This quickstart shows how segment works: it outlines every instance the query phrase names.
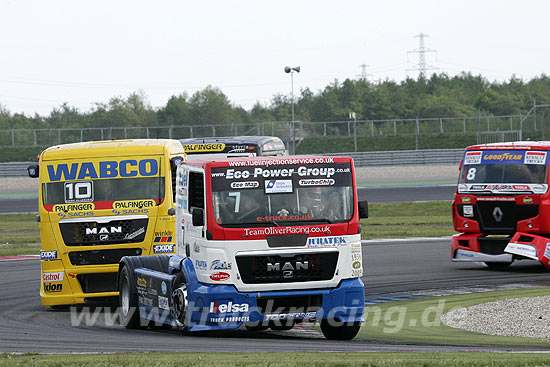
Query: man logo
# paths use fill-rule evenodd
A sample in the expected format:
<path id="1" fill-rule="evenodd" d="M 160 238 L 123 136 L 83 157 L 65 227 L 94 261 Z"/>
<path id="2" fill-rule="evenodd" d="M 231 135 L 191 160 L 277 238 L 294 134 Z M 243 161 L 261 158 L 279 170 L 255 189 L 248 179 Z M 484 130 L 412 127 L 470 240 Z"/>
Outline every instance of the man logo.
<path id="1" fill-rule="evenodd" d="M 294 266 L 289 262 L 285 262 L 281 268 L 281 263 L 278 262 L 274 263 L 267 263 L 267 270 L 268 272 L 275 271 L 290 271 L 292 272 L 296 270 L 309 270 L 309 262 L 307 261 L 302 262 L 298 261 L 296 261 Z"/>
<path id="2" fill-rule="evenodd" d="M 102 234 L 101 236 L 100 234 L 99 240 L 102 241 L 107 241 L 109 239 L 109 235 L 107 234 Z"/>
<path id="3" fill-rule="evenodd" d="M 122 229 L 121 226 L 116 227 L 112 226 L 113 227 L 101 227 L 98 232 L 98 227 L 90 228 L 86 228 L 86 235 L 107 234 L 122 233 Z"/>

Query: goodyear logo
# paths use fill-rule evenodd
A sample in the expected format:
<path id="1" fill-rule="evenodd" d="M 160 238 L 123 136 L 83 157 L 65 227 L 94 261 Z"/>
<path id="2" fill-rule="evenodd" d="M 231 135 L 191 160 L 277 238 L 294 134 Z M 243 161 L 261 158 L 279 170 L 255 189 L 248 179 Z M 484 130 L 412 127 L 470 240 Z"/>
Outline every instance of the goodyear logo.
<path id="1" fill-rule="evenodd" d="M 113 161 L 88 162 L 74 163 L 60 163 L 56 165 L 46 165 L 50 182 L 90 179 L 116 178 L 120 177 L 125 178 L 142 176 L 141 177 L 157 176 L 159 172 L 159 168 L 158 161 L 154 159 L 144 159 L 140 160 L 130 159 L 129 160 Z"/>
<path id="2" fill-rule="evenodd" d="M 95 205 L 92 203 L 81 203 L 79 204 L 57 204 L 53 206 L 53 212 L 66 212 L 64 213 L 75 211 L 91 211 L 95 209 Z"/>
<path id="3" fill-rule="evenodd" d="M 205 143 L 203 144 L 185 144 L 184 147 L 185 152 L 195 153 L 198 152 L 220 152 L 224 150 L 225 148 L 225 144 L 223 143 Z"/>
<path id="4" fill-rule="evenodd" d="M 136 208 L 140 209 L 155 206 L 156 204 L 154 200 L 132 200 L 130 201 L 117 201 L 113 202 L 113 208 L 116 209 L 125 209 Z"/>
<path id="5" fill-rule="evenodd" d="M 495 154 L 487 154 L 483 156 L 484 161 L 496 161 L 500 162 L 509 161 L 522 161 L 523 159 L 523 154 L 514 154 L 507 152 L 503 152 L 505 153 Z"/>

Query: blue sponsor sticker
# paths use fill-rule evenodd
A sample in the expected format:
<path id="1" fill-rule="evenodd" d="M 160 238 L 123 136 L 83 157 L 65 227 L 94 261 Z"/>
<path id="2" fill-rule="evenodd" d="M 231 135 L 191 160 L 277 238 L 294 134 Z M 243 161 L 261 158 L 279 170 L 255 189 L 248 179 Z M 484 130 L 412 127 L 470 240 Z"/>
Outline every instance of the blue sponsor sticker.
<path id="1" fill-rule="evenodd" d="M 153 253 L 155 254 L 174 253 L 174 249 L 175 245 L 173 244 L 164 244 L 162 245 L 154 245 L 153 248 Z"/>
<path id="2" fill-rule="evenodd" d="M 41 260 L 56 260 L 58 259 L 57 255 L 57 251 L 41 251 L 40 254 Z"/>

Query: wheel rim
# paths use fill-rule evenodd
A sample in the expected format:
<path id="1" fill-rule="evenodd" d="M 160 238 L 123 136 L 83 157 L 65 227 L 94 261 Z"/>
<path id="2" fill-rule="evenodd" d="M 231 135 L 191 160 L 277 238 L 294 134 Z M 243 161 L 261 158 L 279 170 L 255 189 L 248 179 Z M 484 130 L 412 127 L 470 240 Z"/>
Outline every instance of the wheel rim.
<path id="1" fill-rule="evenodd" d="M 188 305 L 188 301 L 186 285 L 183 284 L 172 292 L 172 301 L 173 308 L 172 312 L 175 317 L 174 319 L 179 327 L 185 327 L 185 321 Z"/>
<path id="2" fill-rule="evenodd" d="M 125 317 L 128 315 L 129 311 L 130 303 L 129 298 L 130 300 L 128 282 L 126 277 L 124 277 L 122 282 L 121 297 L 121 304 L 123 316 Z"/>

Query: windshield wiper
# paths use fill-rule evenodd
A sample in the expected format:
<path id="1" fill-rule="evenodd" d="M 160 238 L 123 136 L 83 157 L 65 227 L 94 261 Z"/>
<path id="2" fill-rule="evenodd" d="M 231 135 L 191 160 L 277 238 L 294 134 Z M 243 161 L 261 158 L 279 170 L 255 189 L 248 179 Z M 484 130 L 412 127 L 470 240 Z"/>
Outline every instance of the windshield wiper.
<path id="1" fill-rule="evenodd" d="M 298 222 L 325 222 L 331 224 L 333 223 L 333 221 L 327 218 L 313 218 L 315 219 L 310 219 L 298 220 Z"/>
<path id="2" fill-rule="evenodd" d="M 268 224 L 272 224 L 275 226 L 280 227 L 280 225 L 278 222 L 274 221 L 262 221 L 260 222 L 239 223 L 232 223 L 232 225 L 237 225 L 241 226 L 246 225 L 259 225 Z"/>

